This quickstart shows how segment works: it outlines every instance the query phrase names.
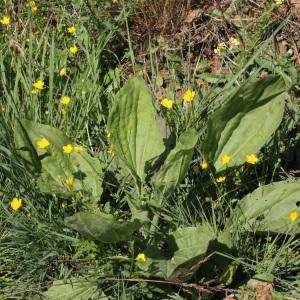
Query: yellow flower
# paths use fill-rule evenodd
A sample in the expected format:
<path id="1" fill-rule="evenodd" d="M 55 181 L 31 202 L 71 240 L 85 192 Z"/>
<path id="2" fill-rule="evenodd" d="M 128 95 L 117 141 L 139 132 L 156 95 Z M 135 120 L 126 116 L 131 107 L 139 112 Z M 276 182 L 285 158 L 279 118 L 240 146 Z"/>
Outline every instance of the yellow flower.
<path id="1" fill-rule="evenodd" d="M 20 199 L 16 197 L 15 197 L 11 200 L 10 204 L 11 208 L 15 211 L 16 211 L 20 208 L 22 207 L 22 199 Z"/>
<path id="2" fill-rule="evenodd" d="M 75 146 L 74 148 L 74 152 L 79 154 L 83 152 L 84 150 L 82 146 Z"/>
<path id="3" fill-rule="evenodd" d="M 229 156 L 225 154 L 225 156 L 224 154 L 221 158 L 221 162 L 223 165 L 228 164 L 231 158 L 229 157 L 231 156 Z"/>
<path id="4" fill-rule="evenodd" d="M 232 47 L 236 47 L 240 45 L 240 44 L 239 40 L 233 37 L 232 36 L 229 40 L 229 42 L 231 46 Z"/>
<path id="5" fill-rule="evenodd" d="M 37 142 L 37 148 L 40 149 L 45 149 L 50 145 L 49 141 L 45 138 L 43 138 Z"/>
<path id="6" fill-rule="evenodd" d="M 140 262 L 146 262 L 146 257 L 144 253 L 139 253 L 136 258 L 137 261 Z"/>
<path id="7" fill-rule="evenodd" d="M 246 162 L 250 164 L 256 164 L 258 160 L 258 158 L 253 154 L 249 154 L 251 155 L 246 155 Z"/>
<path id="8" fill-rule="evenodd" d="M 199 166 L 195 166 L 197 165 L 193 166 L 193 172 L 196 174 L 200 173 L 199 172 Z"/>
<path id="9" fill-rule="evenodd" d="M 33 84 L 34 89 L 38 90 L 42 90 L 44 87 L 44 82 L 41 80 L 39 80 L 34 83 Z"/>
<path id="10" fill-rule="evenodd" d="M 110 145 L 108 148 L 108 154 L 113 157 L 115 154 L 115 150 L 113 145 Z"/>
<path id="11" fill-rule="evenodd" d="M 33 89 L 32 92 L 33 95 L 35 95 L 39 93 L 39 90 L 37 89 Z"/>
<path id="12" fill-rule="evenodd" d="M 298 215 L 297 211 L 291 211 L 289 214 L 289 218 L 292 219 L 290 220 L 294 222 L 298 217 Z"/>
<path id="13" fill-rule="evenodd" d="M 222 42 L 218 44 L 217 48 L 214 49 L 214 53 L 220 55 L 225 49 L 225 43 Z"/>
<path id="14" fill-rule="evenodd" d="M 60 76 L 62 77 L 67 75 L 66 68 L 62 68 L 59 73 Z"/>
<path id="15" fill-rule="evenodd" d="M 9 25 L 10 21 L 10 17 L 8 16 L 3 16 L 1 20 L 0 18 L 0 23 L 5 26 Z"/>
<path id="16" fill-rule="evenodd" d="M 184 94 L 183 96 L 183 100 L 188 102 L 192 101 L 195 97 L 196 96 L 196 92 L 191 90 L 187 90 Z"/>
<path id="17" fill-rule="evenodd" d="M 70 50 L 70 53 L 74 55 L 78 52 L 78 49 L 75 44 L 74 46 L 70 47 L 69 52 Z"/>
<path id="18" fill-rule="evenodd" d="M 168 109 L 171 109 L 173 105 L 173 101 L 168 99 L 169 98 L 165 98 L 161 100 L 161 105 L 164 107 Z"/>
<path id="19" fill-rule="evenodd" d="M 221 176 L 217 178 L 216 181 L 217 183 L 221 183 L 225 182 L 226 178 L 224 175 L 223 177 Z"/>
<path id="20" fill-rule="evenodd" d="M 42 223 L 38 223 L 37 225 L 37 229 L 40 230 L 42 229 L 44 225 Z"/>
<path id="21" fill-rule="evenodd" d="M 70 97 L 64 96 L 62 97 L 61 98 L 60 103 L 64 105 L 67 105 L 72 101 Z"/>
<path id="22" fill-rule="evenodd" d="M 206 162 L 201 163 L 200 165 L 203 170 L 208 168 L 208 163 Z"/>
<path id="23" fill-rule="evenodd" d="M 72 177 L 68 177 L 65 181 L 68 187 L 70 188 L 74 185 L 75 179 Z"/>
<path id="24" fill-rule="evenodd" d="M 38 8 L 37 7 L 35 1 L 30 1 L 31 10 L 34 14 L 36 12 Z"/>
<path id="25" fill-rule="evenodd" d="M 65 145 L 67 146 L 63 146 L 63 152 L 67 154 L 70 154 L 72 152 L 73 148 L 74 147 L 70 144 Z"/>
<path id="26" fill-rule="evenodd" d="M 284 2 L 284 0 L 275 0 L 275 4 L 279 6 L 283 4 Z"/>
<path id="27" fill-rule="evenodd" d="M 68 33 L 71 33 L 72 34 L 76 32 L 76 30 L 75 26 L 71 26 L 67 28 Z"/>
<path id="28" fill-rule="evenodd" d="M 111 133 L 109 131 L 107 134 L 107 139 L 110 139 L 111 137 Z"/>

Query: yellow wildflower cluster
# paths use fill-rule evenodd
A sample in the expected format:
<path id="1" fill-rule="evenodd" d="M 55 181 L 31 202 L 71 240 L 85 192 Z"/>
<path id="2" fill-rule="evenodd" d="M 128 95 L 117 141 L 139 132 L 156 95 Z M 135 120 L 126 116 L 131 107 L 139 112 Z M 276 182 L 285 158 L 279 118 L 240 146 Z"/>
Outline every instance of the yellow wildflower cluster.
<path id="1" fill-rule="evenodd" d="M 173 101 L 167 98 L 165 98 L 161 100 L 161 105 L 166 108 L 169 109 L 171 109 L 173 105 Z"/>
<path id="2" fill-rule="evenodd" d="M 284 2 L 284 0 L 274 0 L 275 4 L 278 6 L 282 5 Z"/>
<path id="3" fill-rule="evenodd" d="M 39 80 L 34 83 L 33 84 L 32 94 L 37 95 L 35 94 L 39 94 L 37 93 L 44 88 L 44 81 L 40 80 Z"/>
<path id="4" fill-rule="evenodd" d="M 199 173 L 201 167 L 202 170 L 204 170 L 208 168 L 208 163 L 206 162 L 201 162 L 199 166 L 197 165 L 193 166 L 193 171 L 195 174 Z"/>
<path id="5" fill-rule="evenodd" d="M 30 6 L 32 12 L 35 13 L 37 10 L 38 9 L 35 1 L 31 1 L 29 2 Z"/>
<path id="6" fill-rule="evenodd" d="M 80 154 L 84 151 L 82 146 L 74 146 L 74 147 L 70 144 L 68 144 L 62 147 L 63 148 L 63 152 L 66 154 L 70 154 L 74 149 L 74 152 Z"/>
<path id="7" fill-rule="evenodd" d="M 112 157 L 115 155 L 115 150 L 113 145 L 111 145 L 107 148 L 109 149 L 107 150 L 109 155 Z"/>
<path id="8" fill-rule="evenodd" d="M 239 40 L 233 37 L 232 36 L 229 40 L 230 45 L 232 48 L 237 47 L 241 44 L 240 43 Z"/>
<path id="9" fill-rule="evenodd" d="M 217 48 L 214 49 L 214 53 L 218 55 L 219 55 L 224 51 L 226 46 L 225 47 L 225 43 L 222 42 L 218 44 Z"/>
<path id="10" fill-rule="evenodd" d="M 4 16 L 0 19 L 0 23 L 5 26 L 8 26 L 10 23 L 10 17 L 8 16 Z"/>
<path id="11" fill-rule="evenodd" d="M 22 207 L 22 199 L 15 197 L 11 200 L 10 204 L 11 208 L 15 211 L 16 211 L 20 208 Z"/>

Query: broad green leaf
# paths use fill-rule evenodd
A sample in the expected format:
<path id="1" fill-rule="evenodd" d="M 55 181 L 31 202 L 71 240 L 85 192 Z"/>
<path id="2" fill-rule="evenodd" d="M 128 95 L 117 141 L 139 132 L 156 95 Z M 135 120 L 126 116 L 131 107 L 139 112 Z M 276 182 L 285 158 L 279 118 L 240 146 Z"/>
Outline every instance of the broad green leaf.
<path id="1" fill-rule="evenodd" d="M 230 284 L 233 276 L 238 264 L 234 264 L 230 267 L 231 260 L 223 255 L 232 255 L 233 249 L 233 242 L 231 236 L 230 229 L 226 228 L 225 230 L 219 233 L 217 239 L 213 240 L 210 244 L 207 253 L 214 253 L 206 263 L 200 266 L 199 270 L 196 274 L 201 278 L 205 277 L 208 280 L 216 279 L 219 283 Z"/>
<path id="2" fill-rule="evenodd" d="M 200 226 L 196 227 L 188 227 L 179 229 L 169 235 L 167 242 L 167 247 L 164 251 L 155 249 L 154 247 L 147 249 L 145 252 L 147 259 L 146 264 L 139 263 L 140 267 L 144 269 L 149 276 L 161 277 L 165 279 L 178 280 L 185 280 L 190 277 L 198 268 L 197 263 L 203 259 L 207 252 L 210 242 L 216 238 L 213 231 L 208 226 Z"/>
<path id="3" fill-rule="evenodd" d="M 51 300 L 72 300 L 99 299 L 99 292 L 96 293 L 97 288 L 97 284 L 94 282 L 90 282 L 83 278 L 70 278 L 72 279 L 67 281 L 69 282 L 65 284 L 63 280 L 58 280 L 54 281 L 52 286 L 47 291 L 43 293 L 44 299 Z"/>
<path id="4" fill-rule="evenodd" d="M 206 81 L 209 83 L 215 84 L 216 83 L 224 82 L 225 81 L 224 77 L 222 77 L 219 75 L 212 73 L 202 73 L 198 75 L 196 75 L 197 77 Z"/>
<path id="5" fill-rule="evenodd" d="M 63 145 L 72 144 L 70 139 L 58 129 L 45 125 L 40 124 L 27 120 L 22 120 L 16 123 L 14 134 L 15 143 L 18 153 L 23 157 L 26 163 L 32 169 L 34 167 L 36 172 L 39 173 L 38 184 L 41 191 L 47 193 L 56 193 L 66 196 L 80 190 L 85 191 L 93 197 L 99 197 L 102 193 L 102 169 L 98 160 L 93 158 L 85 152 L 78 154 L 73 151 L 70 155 L 63 152 Z M 46 149 L 37 149 L 37 142 L 44 137 L 50 142 L 50 146 Z M 75 178 L 74 186 L 70 189 L 64 181 L 69 177 Z"/>
<path id="6" fill-rule="evenodd" d="M 262 186 L 258 188 L 252 193 L 245 196 L 242 200 L 238 202 L 229 221 L 229 225 L 233 226 L 237 226 L 242 229 L 249 231 L 265 231 L 277 233 L 300 233 L 299 217 L 294 221 L 291 220 L 289 216 L 290 212 L 299 212 L 298 206 L 300 199 L 300 180 L 293 182 L 283 181 L 277 182 Z"/>
<path id="7" fill-rule="evenodd" d="M 84 212 L 79 212 L 70 217 L 66 217 L 65 222 L 66 226 L 78 231 L 80 233 L 90 239 L 100 241 L 106 243 L 116 243 L 116 242 L 129 240 L 131 238 L 132 234 L 141 228 L 144 222 L 138 219 L 134 219 L 130 221 L 118 221 L 113 219 L 109 216 L 101 213 L 97 214 L 90 213 Z"/>
<path id="8" fill-rule="evenodd" d="M 209 117 L 207 128 L 207 138 L 203 141 L 202 152 L 206 160 L 213 163 L 218 173 L 226 168 L 239 165 L 245 162 L 246 155 L 251 154 L 257 154 L 270 138 L 282 121 L 284 110 L 284 101 L 286 97 L 286 86 L 284 81 L 281 77 L 275 76 L 271 76 L 252 83 L 248 83 L 240 88 L 226 104 Z M 228 165 L 222 165 L 220 159 L 225 154 L 230 156 L 231 159 Z"/>
<path id="9" fill-rule="evenodd" d="M 111 136 L 112 145 L 116 150 L 117 155 L 121 158 L 137 179 L 143 181 L 146 175 L 145 168 L 146 163 L 158 156 L 164 151 L 164 146 L 162 137 L 158 126 L 155 121 L 155 117 L 156 113 L 152 101 L 152 96 L 143 79 L 137 77 L 128 80 L 124 86 L 119 92 L 116 97 L 116 101 L 109 115 L 108 126 Z"/>
<path id="10" fill-rule="evenodd" d="M 170 151 L 170 152 L 160 169 L 153 177 L 153 185 L 155 189 L 164 195 L 169 196 L 175 189 L 178 184 L 182 181 L 186 174 L 188 170 L 193 154 L 194 148 L 196 144 L 198 139 L 198 135 L 195 130 L 192 129 L 182 134 L 182 135 L 179 139 L 174 149 Z"/>

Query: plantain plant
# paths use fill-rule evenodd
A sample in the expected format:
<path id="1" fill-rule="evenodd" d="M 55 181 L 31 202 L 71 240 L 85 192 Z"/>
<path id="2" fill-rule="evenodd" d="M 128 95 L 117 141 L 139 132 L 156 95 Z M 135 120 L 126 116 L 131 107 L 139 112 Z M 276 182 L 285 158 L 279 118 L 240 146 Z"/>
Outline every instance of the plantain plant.
<path id="1" fill-rule="evenodd" d="M 134 180 L 134 191 L 125 198 L 131 211 L 131 220 L 117 220 L 112 216 L 100 211 L 97 205 L 102 193 L 102 169 L 100 163 L 85 152 L 66 155 L 62 150 L 64 145 L 73 144 L 63 133 L 56 129 L 46 125 L 37 124 L 27 120 L 20 120 L 15 127 L 15 142 L 19 153 L 23 158 L 26 164 L 37 176 L 37 182 L 41 192 L 54 193 L 67 197 L 80 191 L 83 197 L 88 195 L 96 200 L 88 210 L 76 213 L 65 219 L 65 224 L 90 239 L 106 243 L 134 240 L 134 234 L 143 227 L 150 230 L 143 231 L 148 242 L 144 250 L 147 260 L 137 263 L 145 276 L 153 276 L 180 281 L 189 279 L 200 267 L 199 262 L 209 254 L 216 251 L 233 253 L 233 245 L 230 232 L 240 222 L 246 224 L 245 231 L 258 222 L 257 218 L 264 216 L 258 223 L 260 230 L 279 232 L 286 232 L 288 225 L 285 219 L 287 210 L 296 210 L 299 183 L 276 183 L 270 186 L 261 187 L 240 201 L 234 210 L 224 231 L 216 232 L 207 223 L 181 228 L 171 231 L 159 242 L 156 238 L 156 233 L 159 229 L 159 212 L 188 173 L 194 150 L 200 136 L 196 129 L 188 129 L 180 135 L 173 149 L 169 150 L 157 121 L 152 95 L 143 79 L 136 77 L 128 80 L 116 96 L 115 101 L 109 115 L 108 124 L 111 152 L 121 160 Z M 232 168 L 240 166 L 244 161 L 247 154 L 257 154 L 270 139 L 282 120 L 285 106 L 286 88 L 284 80 L 278 76 L 271 76 L 252 83 L 248 83 L 237 90 L 225 105 L 213 113 L 208 120 L 206 138 L 202 138 L 201 150 L 213 173 L 224 171 L 228 167 Z M 211 259 L 210 265 L 220 270 L 220 278 L 228 277 L 226 269 L 229 261 L 220 261 Z M 79 181 L 72 189 L 66 187 L 62 179 L 68 176 L 72 176 Z M 44 137 L 50 142 L 49 148 L 42 150 L 36 148 L 37 141 Z M 224 154 L 232 156 L 230 162 L 225 166 L 219 161 Z M 202 266 L 199 271 L 206 269 Z"/>

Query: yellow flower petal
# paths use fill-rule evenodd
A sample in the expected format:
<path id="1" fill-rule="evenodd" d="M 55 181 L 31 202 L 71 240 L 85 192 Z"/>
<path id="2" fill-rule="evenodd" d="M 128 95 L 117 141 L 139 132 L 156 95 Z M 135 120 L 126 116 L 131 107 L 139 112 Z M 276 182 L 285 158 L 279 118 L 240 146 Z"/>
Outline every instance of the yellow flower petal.
<path id="1" fill-rule="evenodd" d="M 146 262 L 146 257 L 144 253 L 139 253 L 136 258 L 137 261 L 140 262 Z"/>
<path id="2" fill-rule="evenodd" d="M 63 152 L 67 154 L 70 154 L 72 152 L 73 148 L 74 147 L 70 144 L 65 145 L 67 146 L 63 146 Z"/>
<path id="3" fill-rule="evenodd" d="M 223 165 L 228 164 L 231 158 L 229 157 L 231 156 L 229 156 L 225 154 L 225 156 L 224 154 L 221 158 L 221 162 Z"/>
<path id="4" fill-rule="evenodd" d="M 187 102 L 188 102 L 192 101 L 195 97 L 196 96 L 196 92 L 191 90 L 187 90 L 184 94 L 183 96 L 183 100 Z"/>
<path id="5" fill-rule="evenodd" d="M 68 187 L 70 188 L 74 185 L 75 179 L 72 177 L 68 177 L 65 181 Z"/>
<path id="6" fill-rule="evenodd" d="M 34 84 L 33 82 L 33 87 L 38 90 L 42 90 L 44 87 L 44 82 L 41 80 L 36 81 Z"/>
<path id="7" fill-rule="evenodd" d="M 50 142 L 45 138 L 43 138 L 37 142 L 37 148 L 40 149 L 46 149 L 50 144 Z"/>
<path id="8" fill-rule="evenodd" d="M 67 75 L 66 68 L 62 68 L 59 73 L 60 76 L 62 77 Z"/>
<path id="9" fill-rule="evenodd" d="M 222 183 L 225 182 L 226 178 L 225 176 L 221 177 L 223 176 L 219 177 L 216 179 L 217 184 L 218 183 Z"/>
<path id="10" fill-rule="evenodd" d="M 67 105 L 72 101 L 70 97 L 64 96 L 62 97 L 61 98 L 60 103 L 64 105 Z"/>
<path id="11" fill-rule="evenodd" d="M 173 105 L 173 101 L 167 98 L 163 98 L 165 99 L 162 99 L 160 103 L 161 103 L 162 106 L 168 109 L 171 109 Z"/>
<path id="12" fill-rule="evenodd" d="M 70 47 L 69 52 L 70 50 L 70 53 L 74 55 L 78 52 L 78 49 L 75 44 L 74 46 Z"/>
<path id="13" fill-rule="evenodd" d="M 83 152 L 84 150 L 82 146 L 75 146 L 74 148 L 74 152 L 79 154 Z"/>
<path id="14" fill-rule="evenodd" d="M 70 28 L 69 26 L 67 30 L 69 34 L 70 32 L 72 34 L 76 32 L 76 30 L 75 26 L 70 26 Z"/>
<path id="15" fill-rule="evenodd" d="M 0 23 L 5 26 L 9 25 L 10 23 L 10 17 L 8 16 L 4 16 L 0 19 Z"/>
<path id="16" fill-rule="evenodd" d="M 250 164 L 256 164 L 258 160 L 258 158 L 253 154 L 249 154 L 251 155 L 246 155 L 246 162 Z"/>
<path id="17" fill-rule="evenodd" d="M 240 44 L 239 40 L 233 37 L 232 36 L 229 40 L 229 42 L 231 46 L 232 47 L 236 47 L 240 45 Z"/>
<path id="18" fill-rule="evenodd" d="M 297 211 L 293 211 L 289 213 L 289 218 L 292 219 L 290 220 L 294 222 L 294 220 L 295 222 L 298 217 L 298 215 Z"/>
<path id="19" fill-rule="evenodd" d="M 208 163 L 206 162 L 201 163 L 200 165 L 203 170 L 208 168 Z"/>
<path id="20" fill-rule="evenodd" d="M 22 207 L 22 199 L 20 199 L 16 197 L 15 197 L 11 200 L 10 204 L 11 208 L 15 211 L 16 211 L 20 208 Z"/>

